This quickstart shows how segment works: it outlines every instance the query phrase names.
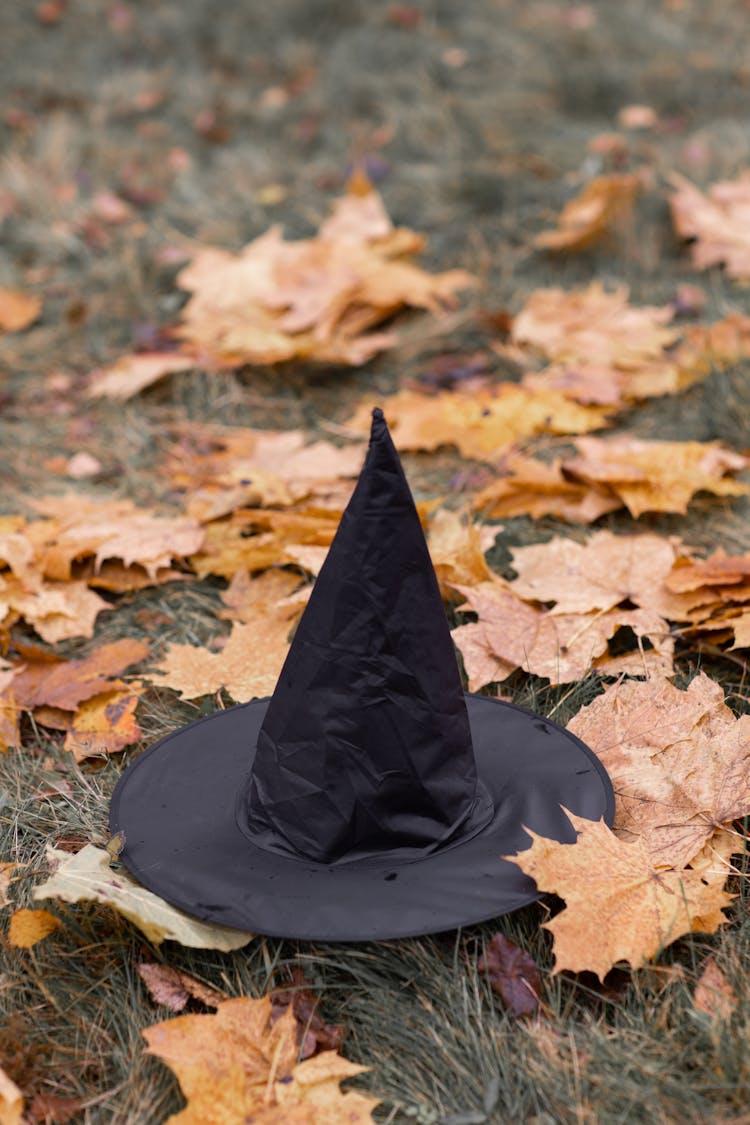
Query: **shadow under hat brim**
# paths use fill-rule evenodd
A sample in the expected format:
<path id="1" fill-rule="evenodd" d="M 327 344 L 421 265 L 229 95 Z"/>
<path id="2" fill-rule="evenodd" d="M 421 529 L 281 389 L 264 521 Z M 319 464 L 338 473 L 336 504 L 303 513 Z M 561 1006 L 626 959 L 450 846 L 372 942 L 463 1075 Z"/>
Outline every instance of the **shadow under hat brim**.
<path id="1" fill-rule="evenodd" d="M 208 716 L 161 740 L 138 758 L 119 779 L 110 805 L 110 831 L 126 833 L 121 859 L 141 884 L 177 907 L 203 920 L 269 936 L 328 941 L 384 940 L 440 932 L 475 923 L 518 909 L 540 897 L 534 882 L 515 864 L 500 859 L 530 846 L 524 825 L 543 836 L 573 843 L 576 835 L 562 809 L 612 825 L 615 794 L 605 769 L 587 745 L 555 723 L 507 702 L 466 694 L 478 774 L 493 799 L 494 816 L 478 834 L 425 857 L 401 863 L 393 851 L 376 860 L 326 865 L 261 849 L 238 827 L 235 813 L 238 793 L 246 783 L 256 742 L 269 700 L 259 700 Z"/>

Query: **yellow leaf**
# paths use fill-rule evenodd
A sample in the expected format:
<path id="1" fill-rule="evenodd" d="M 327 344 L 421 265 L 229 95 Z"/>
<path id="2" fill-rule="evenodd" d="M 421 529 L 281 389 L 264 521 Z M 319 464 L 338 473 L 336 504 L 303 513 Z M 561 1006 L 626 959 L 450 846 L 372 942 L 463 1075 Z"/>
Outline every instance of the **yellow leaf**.
<path id="1" fill-rule="evenodd" d="M 87 587 L 87 583 L 80 581 L 46 581 L 36 590 L 31 590 L 16 578 L 6 581 L 2 591 L 2 598 L 14 613 L 24 618 L 35 630 L 39 636 L 50 644 L 76 637 L 93 637 L 95 622 L 102 611 L 110 608 L 108 603 Z"/>
<path id="2" fill-rule="evenodd" d="M 527 850 L 509 858 L 535 880 L 540 891 L 553 892 L 566 901 L 565 909 L 544 926 L 554 935 L 555 972 L 566 970 L 574 972 L 593 971 L 601 980 L 617 962 L 624 961 L 638 969 L 682 935 L 693 932 L 713 932 L 728 919 L 721 913 L 733 900 L 722 888 L 723 881 L 707 885 L 698 873 L 687 870 L 660 870 L 643 839 L 625 844 L 602 822 L 595 823 L 567 813 L 579 836 L 575 844 L 564 844 L 543 838 L 529 830 L 533 845 Z"/>
<path id="3" fill-rule="evenodd" d="M 45 910 L 19 909 L 11 916 L 8 934 L 9 943 L 17 948 L 31 948 L 61 926 L 61 922 L 58 918 Z"/>
<path id="4" fill-rule="evenodd" d="M 167 1119 L 174 1125 L 243 1125 L 251 1120 L 255 1125 L 372 1125 L 372 1111 L 379 1102 L 356 1091 L 341 1092 L 338 1082 L 366 1070 L 328 1051 L 297 1065 L 296 1022 L 291 1006 L 273 1023 L 270 996 L 255 999 L 243 997 L 218 1003 L 215 1014 L 178 1016 L 143 1031 L 150 1052 L 163 1060 L 177 1077 L 188 1104 L 185 1109 Z"/>
<path id="5" fill-rule="evenodd" d="M 202 922 L 180 911 L 140 885 L 124 870 L 113 871 L 110 867 L 110 857 L 106 851 L 89 844 L 75 855 L 51 848 L 47 849 L 47 859 L 55 869 L 47 880 L 34 889 L 33 896 L 38 900 L 57 898 L 73 903 L 92 901 L 107 905 L 131 921 L 155 944 L 173 939 L 186 947 L 226 950 L 241 949 L 253 936 L 238 930 Z"/>
<path id="6" fill-rule="evenodd" d="M 747 467 L 748 461 L 745 456 L 725 448 L 718 442 L 674 442 L 642 440 L 626 434 L 606 439 L 583 437 L 575 441 L 580 456 L 563 462 L 566 474 L 587 484 L 605 487 L 618 496 L 635 518 L 648 511 L 685 513 L 690 500 L 697 492 L 705 491 L 722 496 L 745 496 L 750 490 L 749 485 L 729 479 L 729 475 Z"/>
<path id="7" fill-rule="evenodd" d="M 268 612 L 251 625 L 235 624 L 223 648 L 217 654 L 193 645 L 175 644 L 168 646 L 162 659 L 162 669 L 145 674 L 149 681 L 172 689 L 188 699 L 211 694 L 224 687 L 237 703 L 272 694 L 288 650 L 292 622 L 288 614 Z"/>
<path id="8" fill-rule="evenodd" d="M 78 707 L 65 740 L 64 749 L 72 753 L 79 762 L 91 756 L 116 753 L 139 739 L 142 733 L 135 717 L 139 696 L 131 691 L 114 690 L 97 695 L 85 701 Z"/>
<path id="9" fill-rule="evenodd" d="M 445 508 L 440 508 L 431 516 L 428 533 L 428 544 L 432 562 L 439 580 L 444 597 L 449 595 L 450 591 L 458 585 L 467 585 L 491 580 L 493 576 L 485 557 L 485 551 L 490 549 L 502 527 L 482 527 Z"/>
<path id="10" fill-rule="evenodd" d="M 455 445 L 463 456 L 480 460 L 491 460 L 500 456 L 521 438 L 545 433 L 561 434 L 585 432 L 605 425 L 607 413 L 602 407 L 578 405 L 556 390 L 537 392 L 516 384 L 506 383 L 470 393 L 445 391 L 430 395 L 404 389 L 384 400 L 383 407 L 397 445 L 402 450 L 434 450 L 443 445 Z M 369 428 L 372 403 L 369 399 L 362 404 L 349 423 L 352 428 L 365 433 Z"/>
<path id="11" fill-rule="evenodd" d="M 541 233 L 532 241 L 536 247 L 553 251 L 580 251 L 595 243 L 627 219 L 631 213 L 635 197 L 641 187 L 639 177 L 633 174 L 613 174 L 593 178 L 579 194 L 564 207 L 558 218 L 558 229 Z"/>

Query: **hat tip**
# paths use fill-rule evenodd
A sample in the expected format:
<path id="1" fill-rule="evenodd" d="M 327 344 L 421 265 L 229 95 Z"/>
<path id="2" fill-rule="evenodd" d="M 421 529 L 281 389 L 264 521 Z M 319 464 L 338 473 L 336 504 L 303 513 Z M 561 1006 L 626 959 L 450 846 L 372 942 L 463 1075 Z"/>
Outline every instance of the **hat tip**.
<path id="1" fill-rule="evenodd" d="M 387 424 L 382 409 L 375 407 L 372 412 L 371 440 L 381 436 L 387 432 Z"/>

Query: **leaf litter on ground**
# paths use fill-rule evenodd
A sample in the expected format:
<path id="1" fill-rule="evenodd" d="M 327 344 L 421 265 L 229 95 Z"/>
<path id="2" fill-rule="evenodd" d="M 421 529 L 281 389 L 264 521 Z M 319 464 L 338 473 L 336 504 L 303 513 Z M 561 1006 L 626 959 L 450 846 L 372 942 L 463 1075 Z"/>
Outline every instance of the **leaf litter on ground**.
<path id="1" fill-rule="evenodd" d="M 436 313 L 455 303 L 457 292 L 474 284 L 473 278 L 460 268 L 432 275 L 415 264 L 414 257 L 424 246 L 424 238 L 409 229 L 394 227 L 377 192 L 362 173 L 354 173 L 345 196 L 338 200 L 315 237 L 287 242 L 280 228 L 273 227 L 237 253 L 210 247 L 199 248 L 177 278 L 178 285 L 191 294 L 174 334 L 180 352 L 165 352 L 161 366 L 157 355 L 124 357 L 90 377 L 89 395 L 125 400 L 169 373 L 191 366 L 205 366 L 212 370 L 281 363 L 292 360 L 359 366 L 397 341 L 393 331 L 372 331 L 403 308 L 420 308 Z"/>

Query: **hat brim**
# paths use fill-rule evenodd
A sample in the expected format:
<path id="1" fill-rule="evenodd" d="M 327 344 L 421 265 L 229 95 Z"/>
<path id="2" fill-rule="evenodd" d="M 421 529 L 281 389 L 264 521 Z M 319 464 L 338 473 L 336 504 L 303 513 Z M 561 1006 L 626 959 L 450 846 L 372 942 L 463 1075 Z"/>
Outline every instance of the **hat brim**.
<path id="1" fill-rule="evenodd" d="M 583 742 L 553 722 L 507 702 L 469 694 L 466 699 L 478 772 L 494 803 L 494 816 L 478 834 L 422 858 L 400 863 L 392 851 L 381 859 L 326 865 L 259 849 L 237 825 L 235 813 L 238 793 L 252 764 L 256 740 L 269 700 L 258 700 L 203 718 L 156 743 L 128 768 L 115 787 L 110 810 L 110 831 L 126 833 L 121 860 L 143 885 L 175 906 L 203 920 L 270 936 L 333 941 L 384 940 L 439 932 L 482 921 L 517 909 L 540 897 L 534 882 L 515 864 L 500 859 L 530 846 L 525 826 L 546 837 L 573 843 L 576 835 L 562 808 L 591 820 L 614 820 L 614 795 L 609 777 L 596 756 Z"/>

